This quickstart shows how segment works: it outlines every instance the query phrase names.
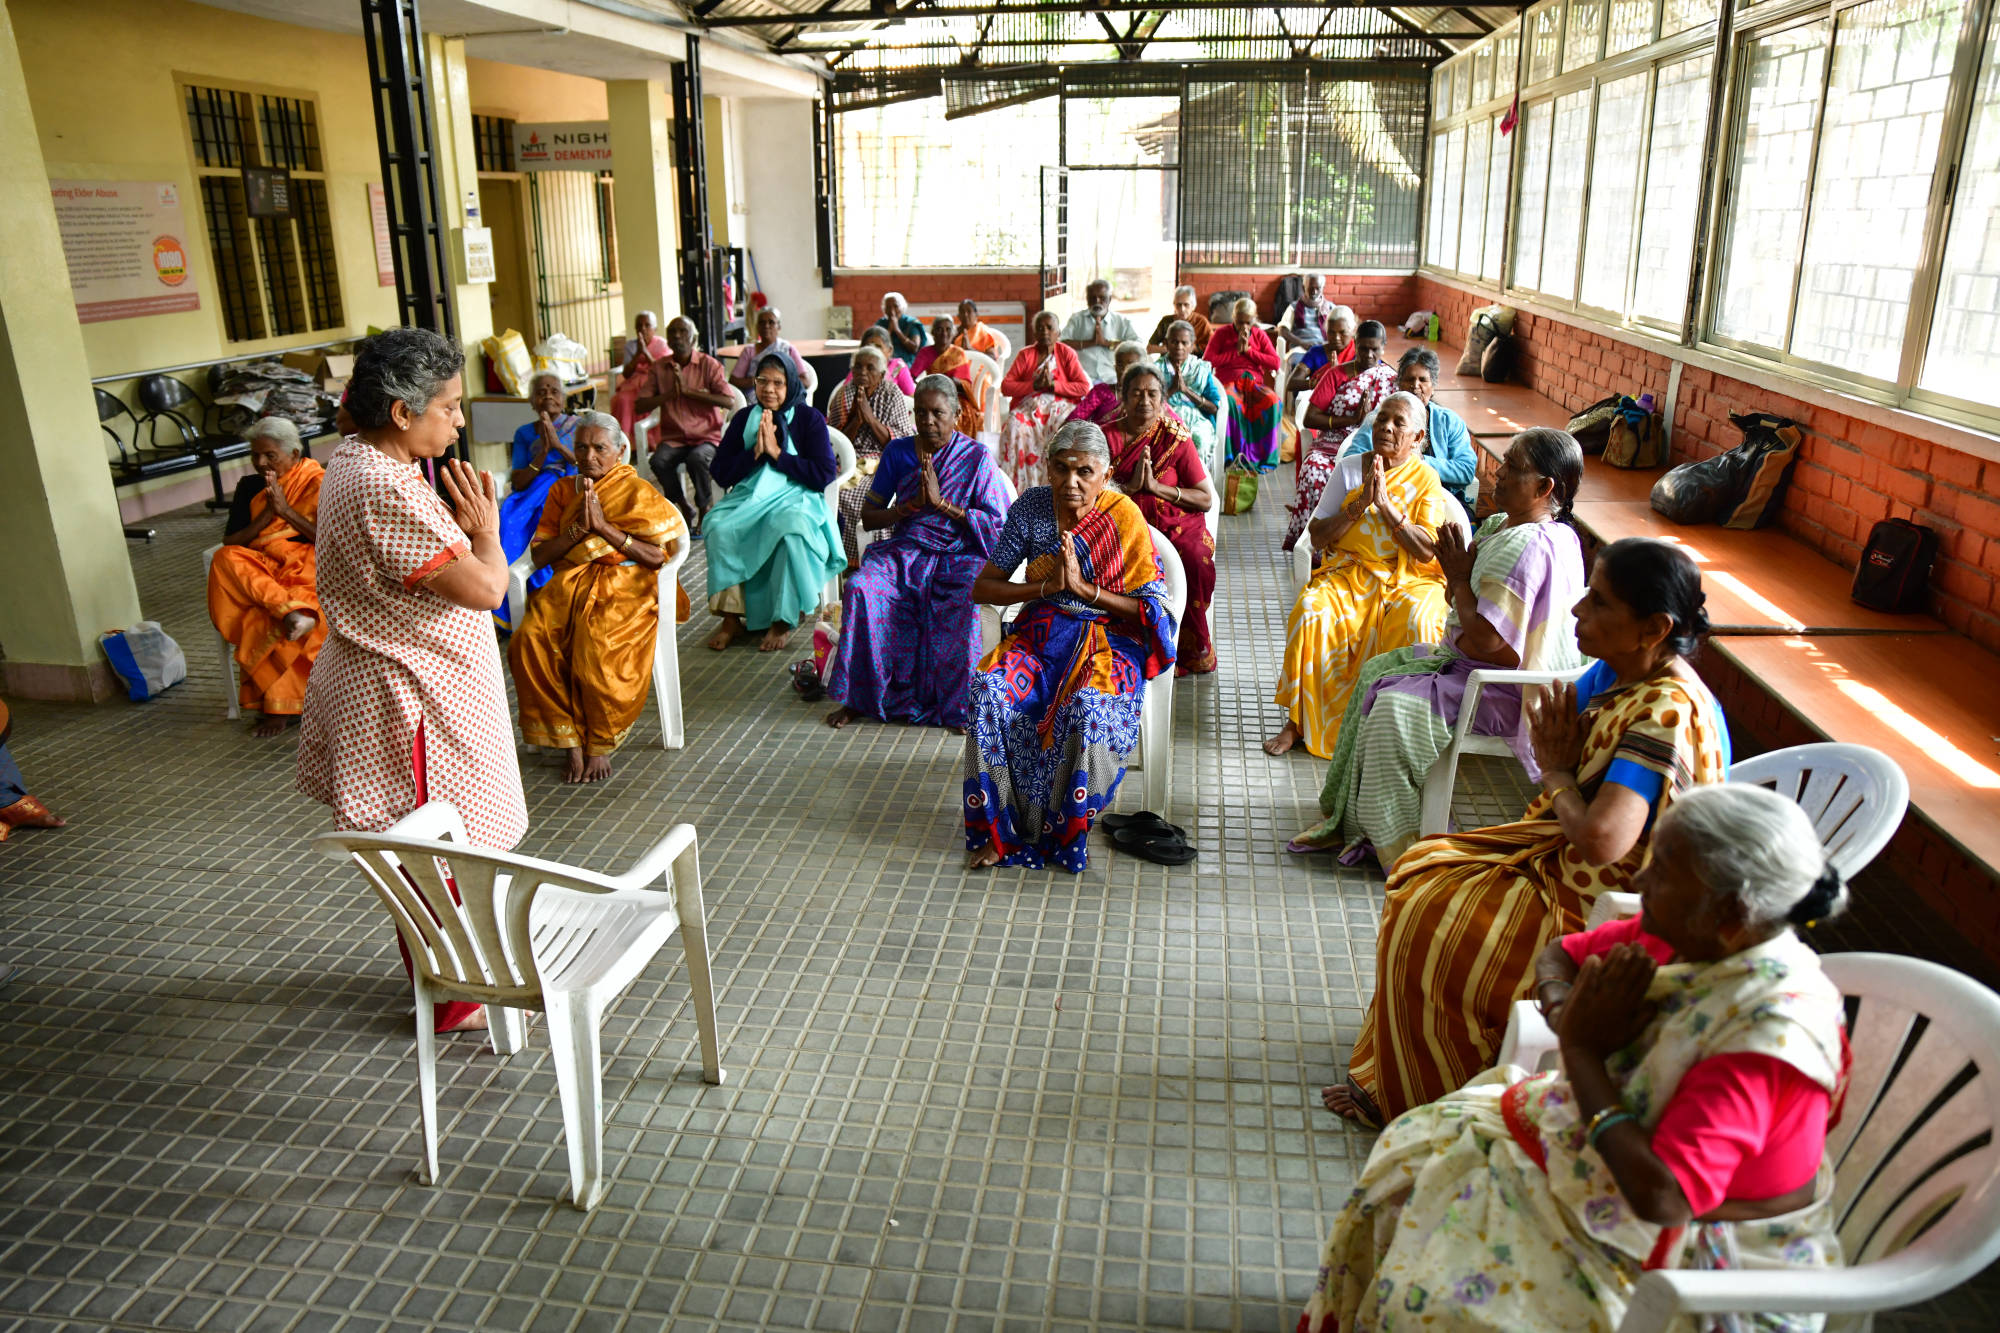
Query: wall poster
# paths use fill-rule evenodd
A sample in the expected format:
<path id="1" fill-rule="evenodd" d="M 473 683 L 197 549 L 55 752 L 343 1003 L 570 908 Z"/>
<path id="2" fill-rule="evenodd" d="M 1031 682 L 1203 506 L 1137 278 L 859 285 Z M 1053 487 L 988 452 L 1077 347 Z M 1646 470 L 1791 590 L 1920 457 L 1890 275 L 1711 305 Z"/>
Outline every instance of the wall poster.
<path id="1" fill-rule="evenodd" d="M 190 263 L 178 184 L 174 182 L 55 180 L 49 181 L 79 321 L 89 323 L 200 309 L 199 289 Z"/>

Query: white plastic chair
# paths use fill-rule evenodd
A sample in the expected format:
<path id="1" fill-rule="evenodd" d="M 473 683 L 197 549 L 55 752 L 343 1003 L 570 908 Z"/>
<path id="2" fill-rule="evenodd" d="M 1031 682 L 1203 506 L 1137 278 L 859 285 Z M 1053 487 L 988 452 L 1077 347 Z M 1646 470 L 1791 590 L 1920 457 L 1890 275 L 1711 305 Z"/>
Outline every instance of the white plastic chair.
<path id="1" fill-rule="evenodd" d="M 1786 748 L 1739 760 L 1732 765 L 1728 780 L 1766 786 L 1796 801 L 1809 815 L 1833 865 L 1843 877 L 1851 879 L 1870 864 L 1899 828 L 1908 805 L 1908 781 L 1900 766 L 1876 749 L 1848 743 L 1821 742 Z M 1613 892 L 1598 895 L 1588 922 L 1590 927 L 1639 914 L 1638 895 Z"/>
<path id="2" fill-rule="evenodd" d="M 623 875 L 615 877 L 469 844 L 459 812 L 448 802 L 432 801 L 381 833 L 330 833 L 313 839 L 314 848 L 336 860 L 352 858 L 387 908 L 412 959 L 420 1104 L 424 1136 L 423 1184 L 437 1183 L 436 1045 L 433 1008 L 438 1001 L 471 1001 L 485 1005 L 494 1053 L 511 1054 L 525 1043 L 524 1010 L 545 1012 L 564 1120 L 572 1203 L 588 1212 L 605 1194 L 600 1019 L 679 927 L 706 1083 L 722 1084 L 695 828 L 676 824 Z"/>
<path id="3" fill-rule="evenodd" d="M 1823 957 L 1824 972 L 1858 1006 L 1850 1034 L 1854 1060 L 1841 1122 L 1829 1131 L 1826 1153 L 1835 1173 L 1834 1200 L 1845 1265 L 1829 1269 L 1778 1268 L 1725 1271 L 1654 1270 L 1641 1277 L 1619 1328 L 1620 1333 L 1662 1333 L 1683 1316 L 1740 1312 L 1829 1313 L 1828 1331 L 1868 1329 L 1870 1313 L 1926 1301 L 1958 1287 L 2000 1258 L 2000 996 L 1952 969 L 1921 959 L 1873 953 L 1842 953 Z M 1959 1155 L 1985 1135 L 1987 1142 Z"/>
<path id="4" fill-rule="evenodd" d="M 1908 779 L 1896 763 L 1876 750 L 1852 744 L 1827 742 L 1791 747 L 1738 761 L 1731 766 L 1728 781 L 1767 786 L 1798 802 L 1812 820 L 1832 865 L 1849 879 L 1870 864 L 1901 824 L 1908 804 Z M 1530 1069 L 1553 1065 L 1558 1041 L 1532 1000 L 1519 1000 L 1511 1011 L 1497 1063 L 1520 1064 Z M 1594 899 L 1586 930 L 1640 914 L 1639 894 L 1606 891 Z"/>
<path id="5" fill-rule="evenodd" d="M 1145 683 L 1141 717 L 1139 749 L 1129 767 L 1142 771 L 1143 809 L 1165 815 L 1168 811 L 1173 754 L 1173 702 L 1176 671 L 1172 667 Z M 1163 533 L 1149 526 L 1162 578 L 1167 587 L 1168 604 L 1176 625 L 1185 612 L 1188 598 L 1188 587 L 1183 563 L 1177 550 Z"/>
<path id="6" fill-rule="evenodd" d="M 1525 704 L 1528 687 L 1578 680 L 1588 663 L 1566 671 L 1515 670 L 1478 668 L 1469 674 L 1450 743 L 1428 772 L 1422 790 L 1420 810 L 1420 837 L 1436 836 L 1448 831 L 1459 760 L 1465 755 L 1512 756 L 1507 737 L 1475 734 L 1471 729 L 1477 715 L 1479 699 L 1484 689 L 1496 686 L 1520 686 Z"/>
<path id="7" fill-rule="evenodd" d="M 828 436 L 836 457 L 838 474 L 825 490 L 824 494 L 829 511 L 838 522 L 838 493 L 857 475 L 858 468 L 855 448 L 846 434 L 839 430 L 828 426 Z M 823 596 L 823 605 L 836 606 L 840 604 L 840 578 L 836 574 L 828 580 Z"/>
<path id="8" fill-rule="evenodd" d="M 984 405 L 980 436 L 983 442 L 997 442 L 1006 418 L 1006 405 L 999 391 L 999 386 L 1003 377 L 999 363 L 985 354 L 969 350 L 966 356 L 973 383 Z"/>
<path id="9" fill-rule="evenodd" d="M 238 679 L 233 647 L 218 629 L 216 633 L 222 670 L 221 679 L 225 694 L 226 717 L 230 720 L 237 720 L 240 716 Z M 223 548 L 223 544 L 217 544 L 206 549 L 202 554 L 204 570 L 204 587 L 206 587 L 215 557 Z"/>

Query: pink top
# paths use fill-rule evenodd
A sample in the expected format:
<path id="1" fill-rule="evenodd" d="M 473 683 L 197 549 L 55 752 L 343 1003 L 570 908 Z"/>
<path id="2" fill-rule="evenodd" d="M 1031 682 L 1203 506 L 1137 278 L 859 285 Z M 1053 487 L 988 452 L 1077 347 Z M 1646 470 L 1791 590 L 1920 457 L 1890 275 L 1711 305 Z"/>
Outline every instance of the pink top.
<path id="1" fill-rule="evenodd" d="M 697 349 L 691 352 L 689 362 L 684 366 L 671 356 L 654 364 L 654 393 L 664 398 L 659 407 L 660 425 L 651 443 L 652 447 L 693 445 L 720 442 L 727 412 L 721 406 L 692 399 L 668 388 L 677 378 L 679 386 L 726 397 L 729 391 L 727 377 L 719 360 Z"/>
<path id="2" fill-rule="evenodd" d="M 1219 378 L 1226 383 L 1236 380 L 1246 373 L 1259 379 L 1279 367 L 1280 358 L 1264 330 L 1254 324 L 1249 327 L 1247 343 L 1239 337 L 1235 324 L 1216 325 L 1203 355 Z"/>
<path id="3" fill-rule="evenodd" d="M 1831 1095 L 1794 1067 L 1772 1057 L 1750 1053 L 1728 1053 L 1700 1061 L 1682 1078 L 1653 1132 L 1652 1150 L 1672 1170 L 1695 1217 L 1704 1217 L 1727 1199 L 1754 1200 L 1772 1198 L 1810 1183 L 1823 1160 Z M 1660 964 L 1672 961 L 1672 946 L 1641 929 L 1642 918 L 1635 917 L 1562 938 L 1561 945 L 1575 963 L 1621 944 L 1636 941 Z"/>
<path id="4" fill-rule="evenodd" d="M 326 464 L 318 520 L 318 596 L 329 632 L 308 682 L 296 760 L 296 782 L 301 792 L 333 808 L 336 828 L 379 831 L 416 809 L 419 799 L 412 757 L 421 733 L 428 797 L 457 805 L 472 843 L 505 851 L 515 846 L 528 827 L 523 792 L 499 655 L 489 613 L 458 607 L 425 586 L 434 573 L 471 551 L 466 535 L 416 465 L 398 462 L 355 436 L 334 448 Z"/>

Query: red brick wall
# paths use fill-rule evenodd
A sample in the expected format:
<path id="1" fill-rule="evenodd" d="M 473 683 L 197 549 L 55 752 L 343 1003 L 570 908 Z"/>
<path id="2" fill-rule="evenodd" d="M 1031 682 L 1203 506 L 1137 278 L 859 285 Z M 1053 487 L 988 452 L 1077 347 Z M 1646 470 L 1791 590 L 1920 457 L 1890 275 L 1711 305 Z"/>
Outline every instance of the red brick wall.
<path id="1" fill-rule="evenodd" d="M 1394 328 L 1420 306 L 1417 295 L 1417 277 L 1413 274 L 1328 274 L 1324 276 L 1328 300 L 1354 308 L 1360 320 L 1377 319 Z M 1217 272 L 1192 269 L 1182 272 L 1181 281 L 1196 288 L 1197 308 L 1205 313 L 1211 292 L 1246 291 L 1257 301 L 1260 314 L 1275 318 L 1278 313 L 1275 306 L 1278 283 L 1298 270 L 1267 273 Z"/>
<path id="2" fill-rule="evenodd" d="M 1804 402 L 1741 379 L 1690 366 L 1683 369 L 1671 447 L 1677 461 L 1711 456 L 1740 444 L 1740 434 L 1728 419 L 1731 412 L 1768 411 L 1797 421 L 1806 433 L 1778 521 L 1784 528 L 1851 570 L 1873 522 L 1896 515 L 1938 531 L 1941 551 L 1932 578 L 1932 613 L 1987 648 L 2000 649 L 2000 498 L 2000 465 L 1909 434 Z M 1652 392 L 1664 403 L 1670 371 L 1667 355 L 1614 340 L 1596 329 L 1525 313 L 1515 323 L 1518 379 L 1570 412 L 1610 394 Z M 1453 286 L 1419 276 L 1417 303 L 1440 312 L 1445 340 L 1461 345 L 1472 309 L 1489 301 Z"/>
<path id="3" fill-rule="evenodd" d="M 881 319 L 881 299 L 890 291 L 899 291 L 910 304 L 954 303 L 967 298 L 982 302 L 1024 302 L 1029 317 L 1041 308 L 1041 283 L 1038 269 L 995 272 L 874 272 L 835 274 L 831 305 L 851 307 L 856 332 Z"/>
<path id="4" fill-rule="evenodd" d="M 2000 878 L 1965 855 L 1914 810 L 1902 823 L 1883 855 L 1891 872 L 1988 957 L 2000 964 Z M 1813 742 L 1822 739 L 1761 686 L 1716 652 L 1706 650 L 1694 659 L 1698 671 L 1724 709 L 1737 757 Z"/>

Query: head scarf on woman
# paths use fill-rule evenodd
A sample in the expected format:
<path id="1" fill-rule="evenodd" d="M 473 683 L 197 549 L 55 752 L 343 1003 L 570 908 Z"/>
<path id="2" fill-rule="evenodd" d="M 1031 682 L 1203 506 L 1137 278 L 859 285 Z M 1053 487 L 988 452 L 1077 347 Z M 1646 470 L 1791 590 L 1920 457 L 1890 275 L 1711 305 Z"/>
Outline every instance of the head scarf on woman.
<path id="1" fill-rule="evenodd" d="M 791 358 L 781 352 L 774 351 L 764 355 L 758 362 L 756 370 L 759 374 L 767 366 L 775 365 L 781 369 L 786 381 L 786 396 L 783 404 L 778 410 L 780 435 L 790 423 L 795 409 L 804 402 L 804 385 Z M 747 411 L 743 436 L 747 448 L 754 450 L 765 408 L 753 393 Z"/>

